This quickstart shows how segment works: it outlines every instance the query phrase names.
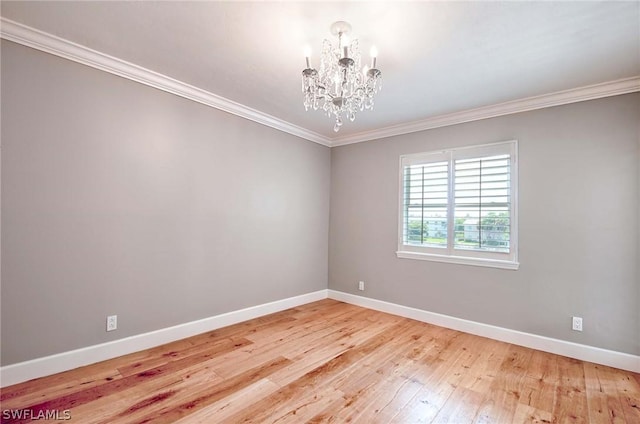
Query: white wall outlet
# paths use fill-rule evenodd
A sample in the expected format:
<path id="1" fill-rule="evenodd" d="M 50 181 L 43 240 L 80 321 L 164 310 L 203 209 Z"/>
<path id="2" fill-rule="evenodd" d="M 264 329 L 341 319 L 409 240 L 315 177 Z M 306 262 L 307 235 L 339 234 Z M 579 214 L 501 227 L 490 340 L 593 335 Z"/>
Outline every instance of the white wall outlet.
<path id="1" fill-rule="evenodd" d="M 110 315 L 112 316 L 107 316 L 106 325 L 106 331 L 112 331 L 117 329 L 117 315 Z"/>
<path id="2" fill-rule="evenodd" d="M 581 317 L 574 317 L 576 316 L 572 317 L 572 329 L 576 331 L 583 331 L 583 322 Z"/>
<path id="3" fill-rule="evenodd" d="M 359 281 L 358 288 L 360 291 L 364 291 L 365 289 L 365 285 L 364 281 Z"/>

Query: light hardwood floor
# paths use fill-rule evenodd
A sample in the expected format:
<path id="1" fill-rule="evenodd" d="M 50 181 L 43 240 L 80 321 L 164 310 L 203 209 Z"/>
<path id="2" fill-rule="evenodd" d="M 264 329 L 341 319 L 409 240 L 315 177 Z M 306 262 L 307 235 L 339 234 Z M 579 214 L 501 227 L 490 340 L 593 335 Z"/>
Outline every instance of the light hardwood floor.
<path id="1" fill-rule="evenodd" d="M 40 411 L 69 410 L 72 423 L 259 423 L 350 422 L 373 423 L 507 423 L 514 422 L 573 423 L 640 423 L 640 375 L 475 336 L 331 300 L 323 300 L 158 347 L 74 370 L 8 387 L 1 391 L 3 422 L 15 422 L 6 419 L 5 410 L 29 409 L 34 416 Z"/>

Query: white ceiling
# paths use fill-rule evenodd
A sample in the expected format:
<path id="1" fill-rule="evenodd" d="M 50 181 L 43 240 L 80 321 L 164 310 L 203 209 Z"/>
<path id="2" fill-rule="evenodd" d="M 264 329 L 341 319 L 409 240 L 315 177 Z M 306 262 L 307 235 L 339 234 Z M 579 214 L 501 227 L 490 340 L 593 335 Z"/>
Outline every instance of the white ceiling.
<path id="1" fill-rule="evenodd" d="M 640 75 L 640 2 L 239 2 L 56 2 L 22 2 L 2 1 L 0 12 L 3 17 L 60 37 L 168 76 L 330 138 L 335 138 L 332 120 L 318 111 L 304 112 L 299 74 L 304 67 L 303 48 L 308 45 L 317 53 L 324 38 L 330 38 L 329 25 L 336 20 L 345 20 L 353 24 L 352 38 L 359 38 L 364 55 L 372 44 L 379 50 L 378 67 L 383 71 L 383 90 L 378 94 L 375 111 L 359 112 L 355 122 L 346 122 L 338 134 L 343 137 L 469 109 Z"/>

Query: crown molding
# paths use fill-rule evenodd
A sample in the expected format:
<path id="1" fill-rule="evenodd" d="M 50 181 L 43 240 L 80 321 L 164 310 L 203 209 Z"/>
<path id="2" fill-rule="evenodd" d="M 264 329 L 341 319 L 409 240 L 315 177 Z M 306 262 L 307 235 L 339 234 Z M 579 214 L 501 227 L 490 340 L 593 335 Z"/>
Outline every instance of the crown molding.
<path id="1" fill-rule="evenodd" d="M 7 40 L 76 62 L 179 96 L 247 119 L 325 146 L 331 147 L 331 140 L 324 136 L 257 110 L 167 76 L 75 43 L 2 17 L 0 21 L 0 37 Z"/>
<path id="2" fill-rule="evenodd" d="M 416 132 L 468 122 L 545 108 L 613 96 L 636 92 L 640 91 L 640 76 L 628 78 L 561 91 L 553 93 L 516 100 L 438 116 L 369 131 L 332 139 L 331 147 L 362 142 Z"/>
<path id="3" fill-rule="evenodd" d="M 319 144 L 330 147 L 345 145 L 405 134 L 544 108 L 640 91 L 640 76 L 623 79 L 561 91 L 433 117 L 351 135 L 330 138 L 215 94 L 164 75 L 64 39 L 10 20 L 0 16 L 0 38 L 14 42 L 113 74 L 244 118 Z"/>

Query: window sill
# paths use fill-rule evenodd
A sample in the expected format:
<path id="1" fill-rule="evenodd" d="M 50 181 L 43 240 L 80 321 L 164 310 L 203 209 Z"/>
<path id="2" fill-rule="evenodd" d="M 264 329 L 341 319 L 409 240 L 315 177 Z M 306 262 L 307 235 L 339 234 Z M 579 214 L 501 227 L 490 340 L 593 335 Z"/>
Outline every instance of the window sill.
<path id="1" fill-rule="evenodd" d="M 457 256 L 441 255 L 426 253 L 421 253 L 409 251 L 396 251 L 397 258 L 408 259 L 425 260 L 430 261 L 450 263 L 475 266 L 487 267 L 513 270 L 517 270 L 519 267 L 519 262 L 501 260 L 477 258 L 471 257 Z"/>

